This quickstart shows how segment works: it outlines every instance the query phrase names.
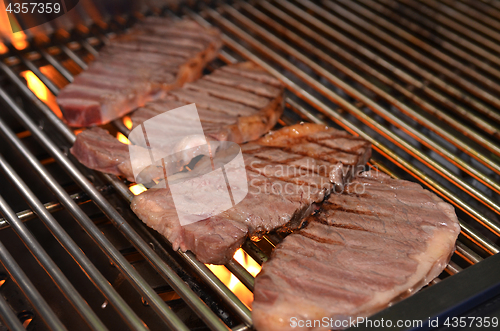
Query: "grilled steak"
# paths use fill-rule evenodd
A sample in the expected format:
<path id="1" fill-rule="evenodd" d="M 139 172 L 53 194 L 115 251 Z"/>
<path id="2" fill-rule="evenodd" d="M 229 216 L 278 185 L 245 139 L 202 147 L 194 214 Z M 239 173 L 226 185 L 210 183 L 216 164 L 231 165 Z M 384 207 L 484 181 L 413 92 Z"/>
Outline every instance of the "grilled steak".
<path id="1" fill-rule="evenodd" d="M 439 275 L 446 265 L 453 251 L 460 229 L 453 207 L 419 185 L 408 181 L 396 180 L 375 171 L 369 171 L 362 174 L 347 186 L 344 194 L 333 194 L 323 204 L 319 214 L 305 219 L 305 228 L 286 237 L 274 250 L 270 260 L 265 263 L 255 282 L 255 299 L 252 312 L 254 324 L 259 331 L 302 330 L 328 330 L 346 319 L 369 316 L 388 305 L 413 293 Z M 329 327 L 291 327 L 293 317 L 302 321 L 328 319 Z"/>
<path id="2" fill-rule="evenodd" d="M 120 175 L 124 176 L 130 181 L 134 181 L 134 176 L 129 155 L 129 148 L 127 144 L 122 143 L 107 131 L 98 127 L 94 127 L 83 131 L 77 135 L 76 141 L 70 151 L 78 160 L 81 163 L 91 169 L 98 170 L 105 173 Z M 163 169 L 152 166 L 144 170 L 142 174 L 145 182 L 152 178 L 159 178 L 163 177 Z"/>
<path id="3" fill-rule="evenodd" d="M 131 116 L 134 128 L 149 119 L 167 111 L 192 103 L 196 104 L 200 120 L 205 134 L 208 140 L 225 141 L 231 141 L 241 143 L 256 139 L 271 129 L 276 123 L 283 111 L 283 87 L 277 80 L 251 63 L 247 62 L 223 67 L 184 87 L 168 92 L 166 96 L 158 100 L 150 102 L 136 111 Z M 135 181 L 128 152 L 128 147 L 102 129 L 91 129 L 79 134 L 71 152 L 81 163 L 92 169 L 125 177 L 131 181 Z M 154 121 L 148 125 L 148 134 L 160 133 L 168 131 L 171 136 L 175 131 L 181 137 L 184 129 L 189 128 L 191 124 L 188 120 L 180 118 L 175 122 L 169 123 L 168 128 L 162 123 L 155 125 Z M 162 172 L 150 167 L 149 175 L 158 174 L 162 177 Z M 218 83 L 212 81 L 214 76 Z"/>
<path id="4" fill-rule="evenodd" d="M 149 104 L 133 113 L 132 118 L 134 127 L 151 118 L 166 111 L 192 103 L 196 104 L 199 116 L 205 133 L 208 138 L 220 141 L 230 141 L 241 143 L 257 139 L 272 128 L 277 122 L 283 111 L 283 87 L 279 81 L 250 62 L 246 62 L 222 67 L 194 82 L 185 84 L 183 88 L 173 90 L 167 93 L 166 97 Z M 157 130 L 166 130 L 162 126 Z M 247 77 L 249 73 L 253 73 L 250 78 Z M 182 126 L 180 122 L 176 129 Z"/>
<path id="5" fill-rule="evenodd" d="M 199 77 L 204 66 L 215 57 L 221 45 L 219 32 L 214 29 L 206 29 L 189 20 L 175 21 L 166 18 L 148 17 L 134 28 L 131 32 L 112 41 L 102 49 L 97 58 L 86 71 L 77 76 L 73 82 L 61 90 L 57 101 L 69 126 L 88 126 L 104 124 L 122 116 L 146 103 L 159 97 L 166 91 L 182 86 L 186 82 L 194 81 Z"/>
<path id="6" fill-rule="evenodd" d="M 362 139 L 353 137 L 344 132 L 314 124 L 301 124 L 281 129 L 254 142 L 242 145 L 243 155 L 247 172 L 248 194 L 238 205 L 217 215 L 205 214 L 207 219 L 181 227 L 169 189 L 151 189 L 135 197 L 131 205 L 136 215 L 148 225 L 162 234 L 172 243 L 174 249 L 191 250 L 202 263 L 225 264 L 248 236 L 255 237 L 274 229 L 296 227 L 305 215 L 310 213 L 312 204 L 321 202 L 336 186 L 340 190 L 358 166 L 364 166 L 371 153 L 370 144 Z M 210 161 L 201 160 L 192 171 L 197 171 L 198 167 L 208 167 Z M 212 183 L 200 182 L 200 187 L 190 188 L 191 191 L 202 191 L 204 186 Z"/>

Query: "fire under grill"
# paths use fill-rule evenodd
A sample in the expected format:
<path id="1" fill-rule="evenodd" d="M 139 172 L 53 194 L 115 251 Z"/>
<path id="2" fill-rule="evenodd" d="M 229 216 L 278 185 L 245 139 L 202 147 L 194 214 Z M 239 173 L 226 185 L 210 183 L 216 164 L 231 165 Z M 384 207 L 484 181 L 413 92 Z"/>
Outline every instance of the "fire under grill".
<path id="1" fill-rule="evenodd" d="M 4 36 L 0 66 L 0 132 L 3 142 L 0 146 L 0 214 L 0 262 L 0 316 L 10 330 L 58 330 L 148 330 L 251 330 L 251 305 L 254 276 L 281 238 L 273 233 L 256 242 L 249 240 L 226 267 L 205 266 L 190 253 L 175 252 L 161 236 L 144 226 L 129 209 L 129 201 L 142 187 L 88 170 L 68 155 L 76 134 L 64 124 L 54 99 L 60 89 L 82 71 L 106 42 L 146 15 L 187 16 L 206 26 L 217 26 L 223 33 L 224 49 L 206 71 L 240 60 L 253 61 L 281 80 L 286 86 L 286 110 L 279 123 L 280 127 L 303 121 L 325 123 L 363 137 L 372 143 L 374 152 L 369 165 L 398 178 L 417 181 L 455 206 L 462 229 L 454 256 L 444 272 L 421 292 L 379 313 L 378 317 L 417 319 L 463 313 L 498 295 L 498 258 L 500 230 L 500 97 L 500 3 L 492 1 L 339 0 L 335 1 L 277 0 L 164 6 L 157 0 L 132 13 L 117 15 L 84 0 L 72 15 L 73 22 L 50 22 L 25 33 Z M 125 142 L 131 122 L 127 116 L 105 127 Z"/>

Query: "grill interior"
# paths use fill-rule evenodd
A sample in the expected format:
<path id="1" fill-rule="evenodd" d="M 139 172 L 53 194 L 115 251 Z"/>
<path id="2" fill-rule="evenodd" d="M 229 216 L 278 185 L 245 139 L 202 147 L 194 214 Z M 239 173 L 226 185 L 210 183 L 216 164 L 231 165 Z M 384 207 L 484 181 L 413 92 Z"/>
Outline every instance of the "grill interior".
<path id="1" fill-rule="evenodd" d="M 63 124 L 55 99 L 59 89 L 85 68 L 105 43 L 145 15 L 188 16 L 204 25 L 221 28 L 225 46 L 218 59 L 207 68 L 207 73 L 224 64 L 244 60 L 252 60 L 280 79 L 286 85 L 286 109 L 279 126 L 305 121 L 326 124 L 349 131 L 370 141 L 375 149 L 369 165 L 395 177 L 417 181 L 455 206 L 462 228 L 455 253 L 445 271 L 422 292 L 432 291 L 435 284 L 497 253 L 500 233 L 500 187 L 499 100 L 500 82 L 500 5 L 496 2 L 464 0 L 419 1 L 401 0 L 338 1 L 274 0 L 242 2 L 178 4 L 150 2 L 127 15 L 96 6 L 90 1 L 82 1 L 72 14 L 73 21 L 57 21 L 40 26 L 23 35 L 4 36 L 0 66 L 0 99 L 4 102 L 0 117 L 0 132 L 5 143 L 0 145 L 1 192 L 0 211 L 4 218 L 0 220 L 0 314 L 10 328 L 73 330 L 104 329 L 243 330 L 251 328 L 251 311 L 229 287 L 237 278 L 251 292 L 254 277 L 234 258 L 226 267 L 234 277 L 225 283 L 190 253 L 174 252 L 163 238 L 147 228 L 133 215 L 128 206 L 134 186 L 113 176 L 99 174 L 82 167 L 69 155 L 68 150 L 75 138 L 75 133 Z M 272 233 L 257 242 L 247 241 L 243 247 L 246 254 L 261 265 L 281 238 Z M 115 134 L 128 136 L 127 117 L 105 127 Z"/>

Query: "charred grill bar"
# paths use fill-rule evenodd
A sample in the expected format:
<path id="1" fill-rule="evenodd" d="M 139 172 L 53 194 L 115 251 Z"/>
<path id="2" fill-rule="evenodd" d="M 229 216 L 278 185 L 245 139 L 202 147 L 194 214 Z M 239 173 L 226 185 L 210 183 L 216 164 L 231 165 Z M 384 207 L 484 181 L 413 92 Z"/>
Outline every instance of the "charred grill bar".
<path id="1" fill-rule="evenodd" d="M 462 228 L 455 254 L 446 270 L 452 277 L 448 283 L 434 286 L 382 312 L 380 316 L 402 318 L 409 304 L 426 305 L 419 314 L 432 317 L 447 311 L 455 314 L 498 293 L 498 282 L 492 277 L 494 258 L 482 259 L 499 252 L 500 176 L 499 111 L 500 100 L 495 96 L 500 89 L 500 36 L 495 30 L 499 27 L 500 9 L 491 4 L 466 0 L 454 2 L 371 0 L 366 2 L 340 1 L 273 0 L 265 1 L 218 3 L 208 6 L 200 2 L 196 8 L 152 8 L 147 14 L 187 15 L 203 25 L 212 25 L 222 29 L 225 48 L 215 66 L 240 60 L 251 60 L 279 78 L 287 87 L 287 109 L 279 124 L 292 124 L 301 120 L 338 126 L 371 142 L 376 152 L 369 164 L 395 177 L 414 178 L 455 206 Z M 78 327 L 105 330 L 115 320 L 134 329 L 154 329 L 166 324 L 171 329 L 245 330 L 252 326 L 250 310 L 204 265 L 191 253 L 173 252 L 165 241 L 146 228 L 125 209 L 133 196 L 126 184 L 114 176 L 100 175 L 74 165 L 61 149 L 72 145 L 75 135 L 27 85 L 19 74 L 27 70 L 33 72 L 53 95 L 57 95 L 61 82 L 71 82 L 75 73 L 86 69 L 88 61 L 113 34 L 111 26 L 122 32 L 128 25 L 126 18 L 110 22 L 107 29 L 95 25 L 82 36 L 60 41 L 55 34 L 46 44 L 30 43 L 27 49 L 18 51 L 11 44 L 0 65 L 2 82 L 0 93 L 6 111 L 0 115 L 0 132 L 21 161 L 8 154 L 0 156 L 0 168 L 12 187 L 26 200 L 28 209 L 16 209 L 1 201 L 0 205 L 4 219 L 0 221 L 1 261 L 9 277 L 0 286 L 8 301 L 13 279 L 29 302 L 24 309 L 33 310 L 35 316 L 24 325 L 42 326 L 44 321 L 54 329 L 63 329 L 62 324 L 11 256 L 11 247 L 5 244 L 9 224 L 19 231 L 24 228 L 22 221 L 38 218 L 43 221 L 71 258 L 95 287 L 106 308 L 108 302 L 117 312 L 109 318 L 99 311 L 93 296 L 84 295 L 92 309 L 88 309 L 68 287 L 61 286 L 61 291 L 74 303 L 75 311 L 88 324 Z M 60 211 L 73 217 L 101 251 L 82 254 L 78 242 L 60 222 Z M 243 247 L 259 264 L 266 260 L 270 249 L 281 239 L 270 234 L 258 243 L 247 241 Z M 57 200 L 42 201 L 38 188 L 30 190 L 14 163 L 39 176 L 36 185 L 45 185 Z M 253 290 L 253 276 L 234 259 L 226 266 L 248 289 Z M 38 247 L 39 262 L 46 267 L 50 265 L 46 245 L 27 233 L 23 238 L 27 246 Z M 110 273 L 98 267 L 92 254 L 111 261 L 117 281 L 110 283 Z M 64 184 L 53 173 L 54 169 L 69 173 Z M 114 129 L 127 135 L 127 130 L 121 121 L 114 121 Z M 428 304 L 435 294 L 448 299 L 439 304 Z M 5 322 L 14 329 L 20 326 L 5 312 Z M 121 290 L 123 279 L 130 284 L 131 296 Z M 450 293 L 461 283 L 469 288 L 459 294 Z M 109 221 L 117 229 L 108 233 L 102 230 Z M 10 309 L 0 297 L 0 312 Z M 53 158 L 42 165 L 39 155 Z M 42 72 L 42 68 L 51 68 L 50 75 Z M 23 136 L 20 125 L 30 132 Z M 443 273 L 433 284 L 448 276 Z M 136 298 L 144 302 L 137 309 Z"/>

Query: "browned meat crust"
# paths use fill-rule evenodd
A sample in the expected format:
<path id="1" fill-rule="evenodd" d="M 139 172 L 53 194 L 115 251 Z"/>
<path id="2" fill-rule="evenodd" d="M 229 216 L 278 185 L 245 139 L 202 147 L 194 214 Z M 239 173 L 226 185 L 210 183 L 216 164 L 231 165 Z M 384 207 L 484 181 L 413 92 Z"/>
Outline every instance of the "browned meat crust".
<path id="1" fill-rule="evenodd" d="M 128 34 L 120 36 L 102 49 L 97 58 L 84 73 L 77 76 L 73 82 L 61 90 L 57 100 L 68 125 L 77 127 L 105 124 L 124 115 L 148 102 L 161 96 L 164 92 L 181 86 L 185 83 L 194 81 L 200 77 L 203 69 L 208 62 L 214 59 L 221 45 L 219 30 L 213 29 L 206 29 L 189 20 L 174 21 L 169 19 L 148 17 Z"/>
<path id="2" fill-rule="evenodd" d="M 286 237 L 274 250 L 270 260 L 265 263 L 255 282 L 255 299 L 252 312 L 254 324 L 259 331 L 311 330 L 328 330 L 345 319 L 369 316 L 390 304 L 415 292 L 439 275 L 446 265 L 453 251 L 460 228 L 453 207 L 416 183 L 392 179 L 386 175 L 371 170 L 352 181 L 344 194 L 333 194 L 324 202 L 320 213 L 305 220 L 307 227 Z M 292 318 L 299 320 L 326 320 L 330 323 L 328 328 L 318 324 L 314 327 L 294 328 Z"/>
<path id="3" fill-rule="evenodd" d="M 351 137 L 348 133 L 316 124 L 301 124 L 281 129 L 256 141 L 242 146 L 249 186 L 248 194 L 241 202 L 232 208 L 217 215 L 206 215 L 207 219 L 184 226 L 180 225 L 169 189 L 151 189 L 134 198 L 131 206 L 136 215 L 148 225 L 162 234 L 173 244 L 174 249 L 191 250 L 202 263 L 225 264 L 248 236 L 254 237 L 275 229 L 297 226 L 302 218 L 310 213 L 312 204 L 321 202 L 335 187 L 341 189 L 346 182 L 359 166 L 364 166 L 371 154 L 370 143 L 360 138 Z M 193 170 L 204 166 L 203 159 Z"/>
<path id="4" fill-rule="evenodd" d="M 168 93 L 166 97 L 151 102 L 134 112 L 131 116 L 134 128 L 149 119 L 166 111 L 177 108 L 192 102 L 196 104 L 204 132 L 209 140 L 230 141 L 241 143 L 257 139 L 271 129 L 277 122 L 283 111 L 283 86 L 276 83 L 272 77 L 253 64 L 247 62 L 221 68 L 197 81 L 193 85 L 202 81 L 205 87 L 215 86 L 219 87 L 230 88 L 237 97 L 221 95 L 216 91 L 214 96 L 210 91 L 192 89 L 190 84 L 183 88 L 176 89 Z M 81 163 L 92 169 L 125 177 L 130 181 L 134 181 L 127 146 L 123 144 L 103 130 L 85 130 L 79 135 L 71 152 Z M 226 77 L 218 83 L 213 83 L 210 79 L 213 75 L 217 76 L 221 73 L 225 73 L 228 67 L 231 68 L 231 77 Z M 162 132 L 170 128 L 159 126 L 152 129 Z M 161 171 L 152 170 L 150 174 L 161 174 Z M 255 73 L 251 78 L 245 77 L 250 73 Z M 262 96 L 262 90 L 266 90 L 266 97 Z M 256 108 L 259 101 L 262 108 Z M 176 129 L 176 124 L 172 124 L 172 129 Z M 115 150 L 120 150 L 119 156 Z"/>

